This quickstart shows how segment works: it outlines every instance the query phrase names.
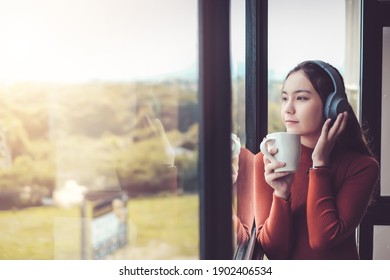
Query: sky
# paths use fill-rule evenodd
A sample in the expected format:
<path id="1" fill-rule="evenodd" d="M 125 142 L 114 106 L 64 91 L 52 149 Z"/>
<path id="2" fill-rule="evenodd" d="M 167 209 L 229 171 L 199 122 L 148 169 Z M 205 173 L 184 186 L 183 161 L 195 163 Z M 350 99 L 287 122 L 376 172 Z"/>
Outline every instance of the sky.
<path id="1" fill-rule="evenodd" d="M 85 82 L 98 80 L 123 81 L 142 79 L 155 79 L 196 68 L 198 63 L 198 25 L 197 0 L 0 0 L 0 83 L 23 81 Z M 342 65 L 344 56 L 344 0 L 313 1 L 307 0 L 269 0 L 269 66 L 276 75 L 284 75 L 289 69 L 300 61 L 309 58 L 319 58 L 338 65 Z M 233 68 L 244 63 L 245 57 L 245 0 L 231 0 L 231 47 Z"/>
<path id="2" fill-rule="evenodd" d="M 269 65 L 273 70 L 277 76 L 284 75 L 299 62 L 310 59 L 318 59 L 326 61 L 339 68 L 344 64 L 345 50 L 345 4 L 346 0 L 269 0 L 269 46 L 268 50 L 269 54 Z"/>

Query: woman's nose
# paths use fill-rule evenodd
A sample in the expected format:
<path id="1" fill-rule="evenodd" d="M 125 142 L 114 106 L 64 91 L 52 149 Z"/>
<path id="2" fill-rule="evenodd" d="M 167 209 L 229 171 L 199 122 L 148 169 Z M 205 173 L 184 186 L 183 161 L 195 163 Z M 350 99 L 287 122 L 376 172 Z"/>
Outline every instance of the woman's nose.
<path id="1" fill-rule="evenodd" d="M 283 109 L 284 113 L 293 114 L 295 113 L 295 108 L 293 103 L 292 100 L 290 100 L 286 102 L 284 107 Z"/>

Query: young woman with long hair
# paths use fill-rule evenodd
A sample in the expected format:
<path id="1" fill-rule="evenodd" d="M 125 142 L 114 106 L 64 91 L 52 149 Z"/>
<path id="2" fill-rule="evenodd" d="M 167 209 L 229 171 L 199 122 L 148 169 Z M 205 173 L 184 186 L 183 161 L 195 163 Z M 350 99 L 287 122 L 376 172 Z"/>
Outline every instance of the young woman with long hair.
<path id="1" fill-rule="evenodd" d="M 281 95 L 281 116 L 287 131 L 301 135 L 301 155 L 299 167 L 295 173 L 287 172 L 274 172 L 275 168 L 284 166 L 284 162 L 272 162 L 260 152 L 255 157 L 255 199 L 254 206 L 256 226 L 256 237 L 269 259 L 359 259 L 356 245 L 355 230 L 363 218 L 379 175 L 379 166 L 368 146 L 360 125 L 349 103 L 346 111 L 339 114 L 335 120 L 326 119 L 323 112 L 327 98 L 334 91 L 334 82 L 329 74 L 323 68 L 313 61 L 304 61 L 289 72 L 283 84 Z M 334 67 L 325 64 L 334 69 L 342 83 L 344 82 L 340 74 Z M 276 154 L 278 150 L 270 149 L 270 154 Z"/>

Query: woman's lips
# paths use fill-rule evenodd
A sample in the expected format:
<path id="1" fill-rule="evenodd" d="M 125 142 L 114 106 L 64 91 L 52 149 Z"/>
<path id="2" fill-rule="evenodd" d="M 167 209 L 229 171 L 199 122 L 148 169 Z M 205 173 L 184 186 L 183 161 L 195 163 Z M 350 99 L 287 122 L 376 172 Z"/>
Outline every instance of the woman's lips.
<path id="1" fill-rule="evenodd" d="M 286 120 L 285 123 L 287 125 L 293 125 L 298 123 L 298 121 L 290 120 Z"/>

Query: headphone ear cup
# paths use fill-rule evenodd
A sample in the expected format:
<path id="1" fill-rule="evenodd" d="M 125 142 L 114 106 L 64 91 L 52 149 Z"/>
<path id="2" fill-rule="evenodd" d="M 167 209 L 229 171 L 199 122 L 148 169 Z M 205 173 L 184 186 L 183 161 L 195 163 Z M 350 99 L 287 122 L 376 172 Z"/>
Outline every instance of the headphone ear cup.
<path id="1" fill-rule="evenodd" d="M 331 119 L 333 123 L 339 114 L 343 112 L 348 111 L 350 107 L 347 98 L 343 81 L 338 71 L 331 65 L 320 60 L 314 60 L 310 62 L 315 64 L 322 68 L 327 74 L 330 78 L 332 82 L 334 87 L 334 92 L 330 93 L 326 100 L 324 108 L 324 117 L 327 119 Z"/>
<path id="2" fill-rule="evenodd" d="M 328 107 L 326 105 L 324 114 L 326 119 L 331 118 L 332 122 L 334 122 L 339 114 L 341 113 L 349 110 L 349 104 L 347 100 L 344 96 L 339 96 L 335 95 L 337 96 L 332 96 L 332 98 L 329 103 L 330 103 Z"/>

